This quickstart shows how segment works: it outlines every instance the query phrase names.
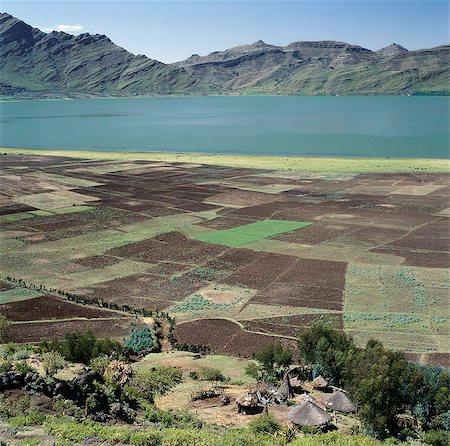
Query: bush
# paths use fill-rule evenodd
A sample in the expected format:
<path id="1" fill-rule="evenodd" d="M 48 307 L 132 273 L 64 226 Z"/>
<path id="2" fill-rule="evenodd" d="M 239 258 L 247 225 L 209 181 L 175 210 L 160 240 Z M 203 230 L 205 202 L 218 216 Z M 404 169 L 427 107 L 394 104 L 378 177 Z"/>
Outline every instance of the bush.
<path id="1" fill-rule="evenodd" d="M 31 367 L 25 362 L 17 362 L 19 363 L 15 363 L 14 368 L 15 371 L 23 375 L 27 374 L 29 372 L 34 372 L 34 369 Z"/>
<path id="2" fill-rule="evenodd" d="M 222 382 L 226 381 L 226 379 L 219 369 L 214 368 L 210 367 L 202 367 L 201 372 L 201 377 L 203 380 L 210 381 L 217 381 Z"/>
<path id="3" fill-rule="evenodd" d="M 31 348 L 27 347 L 22 347 L 15 351 L 12 355 L 12 359 L 15 360 L 23 360 L 27 359 L 33 354 L 33 350 Z"/>
<path id="4" fill-rule="evenodd" d="M 8 424 L 12 427 L 22 427 L 40 425 L 44 422 L 45 418 L 45 414 L 38 410 L 34 410 L 24 415 L 19 415 L 8 419 Z"/>
<path id="5" fill-rule="evenodd" d="M 425 433 L 425 437 L 424 439 L 426 444 L 428 444 L 432 446 L 448 446 L 450 443 L 450 432 L 444 431 L 433 431 L 433 430 Z"/>
<path id="6" fill-rule="evenodd" d="M 97 338 L 91 330 L 84 332 L 79 332 L 67 333 L 62 340 L 52 341 L 53 342 L 43 341 L 39 345 L 41 352 L 55 351 L 59 352 L 67 361 L 81 363 L 88 365 L 92 359 L 100 355 L 109 356 L 114 355 L 118 356 L 122 353 L 123 349 L 120 343 L 114 340 L 108 338 L 102 339 Z"/>
<path id="7" fill-rule="evenodd" d="M 264 433 L 273 434 L 281 429 L 280 425 L 271 414 L 265 414 L 257 417 L 249 423 L 249 427 L 252 432 L 257 433 Z"/>
<path id="8" fill-rule="evenodd" d="M 11 362 L 7 361 L 5 361 L 0 364 L 0 373 L 3 373 L 11 371 L 13 367 Z"/>
<path id="9" fill-rule="evenodd" d="M 124 340 L 124 346 L 127 351 L 131 353 L 138 354 L 144 351 L 150 351 L 155 345 L 155 341 L 150 330 L 148 326 L 144 326 L 140 328 L 133 322 L 130 335 L 127 339 Z"/>
<path id="10" fill-rule="evenodd" d="M 9 329 L 11 325 L 11 322 L 2 314 L 0 314 L 0 343 L 4 342 L 4 337 L 5 339 L 6 334 Z"/>
<path id="11" fill-rule="evenodd" d="M 168 410 L 163 410 L 159 409 L 152 405 L 148 405 L 146 410 L 145 417 L 149 422 L 157 424 L 159 427 L 170 428 L 168 427 L 187 428 L 185 427 L 192 428 L 192 427 L 201 428 L 203 423 L 193 415 L 186 411 Z"/>
<path id="12" fill-rule="evenodd" d="M 42 353 L 41 357 L 44 370 L 47 376 L 53 376 L 55 373 L 66 365 L 66 362 L 63 356 L 59 352 L 55 351 L 51 351 Z"/>
<path id="13" fill-rule="evenodd" d="M 181 369 L 173 367 L 169 367 L 159 366 L 161 367 L 156 367 L 147 371 L 137 371 L 131 378 L 127 387 L 135 389 L 140 398 L 152 402 L 155 394 L 164 394 L 177 384 L 181 382 L 182 377 L 182 373 Z"/>
<path id="14" fill-rule="evenodd" d="M 111 362 L 111 358 L 107 356 L 101 355 L 91 360 L 89 366 L 98 373 L 103 376 L 104 373 L 107 367 Z"/>
<path id="15" fill-rule="evenodd" d="M 257 364 L 253 362 L 251 362 L 245 366 L 245 373 L 256 380 L 259 380 L 262 376 L 262 367 Z"/>
<path id="16" fill-rule="evenodd" d="M 329 433 L 309 436 L 296 440 L 289 445 L 292 446 L 381 446 L 382 443 L 366 436 L 358 435 L 346 435 L 336 432 L 331 432 Z"/>
<path id="17" fill-rule="evenodd" d="M 189 378 L 193 380 L 198 380 L 199 378 L 198 372 L 196 371 L 190 371 L 189 374 Z"/>

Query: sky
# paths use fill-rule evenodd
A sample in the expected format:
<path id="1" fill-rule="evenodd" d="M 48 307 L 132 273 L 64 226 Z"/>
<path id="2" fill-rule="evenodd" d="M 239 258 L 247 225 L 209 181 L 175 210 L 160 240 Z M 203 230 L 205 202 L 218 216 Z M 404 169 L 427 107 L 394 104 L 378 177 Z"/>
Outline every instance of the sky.
<path id="1" fill-rule="evenodd" d="M 218 1 L 214 0 L 204 1 L 154 1 L 150 0 L 130 1 L 125 0 L 31 1 L 14 0 L 10 1 L 0 1 L 0 9 L 46 32 L 56 29 L 75 34 L 83 32 L 105 34 L 115 43 L 136 54 L 141 54 L 168 63 L 182 60 L 195 53 L 205 55 L 211 52 L 261 40 L 276 45 L 286 45 L 294 41 L 305 40 L 337 40 L 355 44 L 374 50 L 396 42 L 411 50 L 436 46 L 449 43 L 449 0 L 412 1 L 408 0 L 363 0 L 343 1 L 337 0 L 293 1 Z"/>

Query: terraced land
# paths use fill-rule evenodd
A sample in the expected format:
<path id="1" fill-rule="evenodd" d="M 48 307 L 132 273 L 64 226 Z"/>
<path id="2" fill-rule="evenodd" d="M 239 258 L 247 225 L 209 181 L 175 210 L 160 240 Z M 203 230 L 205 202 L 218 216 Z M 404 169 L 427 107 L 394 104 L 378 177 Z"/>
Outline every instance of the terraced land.
<path id="1" fill-rule="evenodd" d="M 49 337 L 86 326 L 106 335 L 122 337 L 132 319 L 123 313 L 73 304 L 63 300 L 58 291 L 130 307 L 165 310 L 177 319 L 176 333 L 180 343 L 208 345 L 217 352 L 248 356 L 276 338 L 295 350 L 297 336 L 313 324 L 324 323 L 351 333 L 362 346 L 371 336 L 383 340 L 389 347 L 403 349 L 425 361 L 448 363 L 450 339 L 449 327 L 450 205 L 450 175 L 446 173 L 375 173 L 280 171 L 207 165 L 195 163 L 142 160 L 87 159 L 59 156 L 10 154 L 1 156 L 0 225 L 1 274 L 0 311 L 14 322 L 8 338 L 15 342 L 36 341 L 43 333 Z M 27 283 L 12 282 L 8 277 Z"/>

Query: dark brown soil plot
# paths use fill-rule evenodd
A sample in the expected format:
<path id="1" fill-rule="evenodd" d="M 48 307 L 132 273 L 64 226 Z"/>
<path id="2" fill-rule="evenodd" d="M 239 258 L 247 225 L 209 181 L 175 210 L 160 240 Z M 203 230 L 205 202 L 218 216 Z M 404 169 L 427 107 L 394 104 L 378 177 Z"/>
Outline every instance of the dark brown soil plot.
<path id="1" fill-rule="evenodd" d="M 256 303 L 272 305 L 287 305 L 297 307 L 316 308 L 333 310 L 337 310 L 341 311 L 343 307 L 343 291 L 338 289 L 319 287 L 303 286 L 293 283 L 274 283 L 263 291 L 259 293 L 250 300 L 250 303 Z"/>
<path id="2" fill-rule="evenodd" d="M 431 268 L 450 268 L 450 254 L 446 252 L 417 251 L 405 248 L 397 248 L 390 246 L 386 246 L 372 249 L 369 252 L 373 252 L 404 257 L 405 259 L 402 265 L 409 266 L 413 266 Z"/>
<path id="3" fill-rule="evenodd" d="M 14 204 L 12 205 L 0 206 L 0 215 L 5 215 L 17 213 L 31 211 L 36 210 L 38 209 L 30 206 L 19 204 Z"/>
<path id="4" fill-rule="evenodd" d="M 243 248 L 230 248 L 229 250 L 218 256 L 212 260 L 205 264 L 205 266 L 220 269 L 226 269 L 230 270 L 235 271 L 250 264 L 260 258 L 261 254 L 255 251 Z"/>
<path id="5" fill-rule="evenodd" d="M 150 262 L 168 261 L 195 264 L 200 264 L 210 260 L 226 250 L 227 248 L 219 245 L 211 244 L 195 240 L 187 239 L 183 234 L 177 233 L 169 233 L 173 235 L 168 240 L 169 234 L 155 238 L 113 249 L 107 253 L 114 256 Z"/>
<path id="6" fill-rule="evenodd" d="M 349 234 L 360 228 L 353 225 L 328 225 L 314 222 L 311 226 L 295 231 L 275 237 L 274 239 L 294 243 L 311 245 L 315 245 L 324 241 L 331 240 L 339 236 Z"/>
<path id="7" fill-rule="evenodd" d="M 267 254 L 259 258 L 249 265 L 242 268 L 237 272 L 224 280 L 223 283 L 231 285 L 239 284 L 250 288 L 261 289 L 265 288 L 277 279 L 285 270 L 293 265 L 297 261 L 296 257 L 279 254 Z"/>
<path id="8" fill-rule="evenodd" d="M 134 275 L 105 282 L 91 288 L 91 295 L 108 302 L 131 305 L 130 299 L 139 298 L 140 303 L 139 308 L 144 307 L 148 309 L 154 309 L 157 307 L 152 307 L 152 300 L 157 300 L 160 306 L 156 308 L 162 309 L 168 307 L 174 302 L 181 300 L 191 294 L 206 286 L 209 282 L 187 276 L 181 276 L 173 278 L 162 277 L 158 275 L 146 274 L 141 275 Z"/>
<path id="9" fill-rule="evenodd" d="M 1 312 L 11 321 L 27 321 L 71 318 L 72 317 L 93 319 L 94 318 L 121 318 L 125 317 L 121 313 L 90 307 L 75 304 L 50 295 L 46 295 L 35 298 L 1 305 L 0 308 Z"/>
<path id="10" fill-rule="evenodd" d="M 198 223 L 197 226 L 201 226 L 221 230 L 230 229 L 251 223 L 256 220 L 245 219 L 241 218 L 234 218 L 225 216 L 223 217 L 219 217 L 206 221 L 207 222 Z"/>
<path id="11" fill-rule="evenodd" d="M 281 275 L 277 282 L 290 283 L 295 283 L 307 286 L 318 287 L 325 287 L 343 290 L 345 285 L 345 273 L 347 264 L 343 262 L 309 259 L 298 259 L 294 265 Z"/>
<path id="12" fill-rule="evenodd" d="M 91 268 L 102 268 L 116 264 L 121 260 L 113 257 L 105 256 L 91 256 L 93 257 L 88 257 L 80 259 L 74 261 L 74 263 Z"/>
<path id="13" fill-rule="evenodd" d="M 12 284 L 8 282 L 4 282 L 0 281 L 0 291 L 4 291 L 15 288 L 16 287 Z"/>
<path id="14" fill-rule="evenodd" d="M 296 355 L 297 349 L 296 342 L 292 340 L 263 334 L 249 332 L 244 330 L 237 324 L 231 321 L 222 319 L 203 319 L 184 323 L 177 325 L 175 332 L 178 343 L 185 343 L 189 345 L 208 346 L 215 352 L 227 353 L 238 356 L 251 357 L 256 353 L 262 350 L 265 346 L 278 340 L 293 350 Z"/>
<path id="15" fill-rule="evenodd" d="M 49 322 L 34 322 L 13 324 L 8 331 L 6 338 L 7 342 L 25 343 L 34 342 L 38 342 L 44 339 L 57 339 L 63 337 L 66 333 L 81 332 L 89 330 L 93 331 L 98 337 L 105 337 L 120 338 L 126 336 L 129 332 L 132 318 L 126 319 L 116 319 L 78 320 L 69 320 Z"/>
<path id="16" fill-rule="evenodd" d="M 405 353 L 408 360 L 416 362 L 423 364 L 434 366 L 439 366 L 447 368 L 450 368 L 450 353 L 435 353 L 429 352 L 431 353 Z"/>

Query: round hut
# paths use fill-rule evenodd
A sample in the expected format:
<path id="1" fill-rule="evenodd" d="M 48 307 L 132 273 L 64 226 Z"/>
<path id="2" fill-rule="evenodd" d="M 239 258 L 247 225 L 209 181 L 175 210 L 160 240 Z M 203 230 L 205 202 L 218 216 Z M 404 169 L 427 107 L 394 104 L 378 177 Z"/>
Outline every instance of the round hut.
<path id="1" fill-rule="evenodd" d="M 323 426 L 329 423 L 333 419 L 326 411 L 317 406 L 312 400 L 308 399 L 302 403 L 294 408 L 289 412 L 287 416 L 288 420 L 298 427 L 307 426 Z"/>
<path id="2" fill-rule="evenodd" d="M 328 383 L 327 380 L 324 379 L 322 375 L 318 375 L 312 382 L 312 384 L 313 388 L 320 389 L 325 389 L 328 387 Z"/>
<path id="3" fill-rule="evenodd" d="M 326 407 L 338 412 L 347 413 L 351 413 L 356 412 L 356 407 L 348 394 L 342 390 L 338 390 L 323 399 L 323 403 Z"/>

